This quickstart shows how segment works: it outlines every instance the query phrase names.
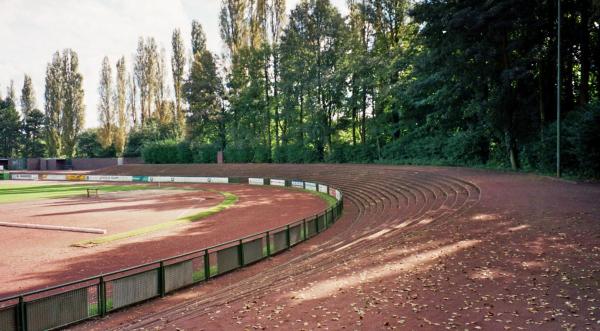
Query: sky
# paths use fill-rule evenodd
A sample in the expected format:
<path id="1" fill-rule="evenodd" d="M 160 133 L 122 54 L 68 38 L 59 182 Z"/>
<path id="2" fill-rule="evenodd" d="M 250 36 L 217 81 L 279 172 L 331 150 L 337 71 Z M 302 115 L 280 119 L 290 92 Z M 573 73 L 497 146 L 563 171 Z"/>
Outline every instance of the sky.
<path id="1" fill-rule="evenodd" d="M 177 28 L 181 29 L 183 36 L 189 36 L 192 19 L 200 20 L 207 36 L 207 46 L 211 51 L 221 54 L 224 48 L 220 38 L 218 22 L 220 0 L 5 0 L 0 0 L 0 96 L 6 96 L 7 87 L 13 79 L 17 97 L 19 97 L 24 74 L 31 75 L 36 95 L 38 108 L 43 111 L 44 103 L 44 78 L 46 66 L 55 51 L 71 47 L 78 53 L 81 72 L 84 78 L 83 85 L 85 93 L 86 115 L 86 128 L 98 126 L 97 108 L 99 73 L 103 57 L 108 56 L 113 67 L 119 56 L 126 56 L 128 70 L 132 68 L 132 57 L 136 49 L 139 36 L 153 36 L 162 47 L 170 54 L 170 40 L 173 29 Z M 346 0 L 331 0 L 339 8 L 343 15 L 347 15 Z M 287 0 L 286 6 L 289 13 L 301 0 Z M 188 52 L 190 48 L 189 37 L 184 39 Z"/>

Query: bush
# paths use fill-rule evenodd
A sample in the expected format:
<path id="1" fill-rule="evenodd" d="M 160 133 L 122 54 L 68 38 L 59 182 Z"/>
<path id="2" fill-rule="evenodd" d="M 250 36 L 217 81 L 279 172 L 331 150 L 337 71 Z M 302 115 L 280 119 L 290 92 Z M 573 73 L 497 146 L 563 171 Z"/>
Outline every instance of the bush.
<path id="1" fill-rule="evenodd" d="M 239 146 L 232 145 L 228 145 L 224 150 L 224 154 L 225 162 L 230 163 L 247 163 L 252 162 L 254 154 L 252 148 L 248 146 L 239 145 Z"/>
<path id="2" fill-rule="evenodd" d="M 156 164 L 183 163 L 192 163 L 192 153 L 188 142 L 178 142 L 174 140 L 164 140 L 144 144 L 142 151 L 142 157 L 145 163 Z"/>
<path id="3" fill-rule="evenodd" d="M 192 155 L 192 159 L 194 163 L 216 163 L 217 159 L 218 147 L 214 145 L 210 144 L 192 144 L 191 151 Z"/>

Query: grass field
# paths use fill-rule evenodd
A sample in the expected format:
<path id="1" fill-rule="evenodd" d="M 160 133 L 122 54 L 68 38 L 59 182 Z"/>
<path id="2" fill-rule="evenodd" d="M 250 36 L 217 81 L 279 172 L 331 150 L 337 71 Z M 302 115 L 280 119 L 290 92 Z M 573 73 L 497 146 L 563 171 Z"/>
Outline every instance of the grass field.
<path id="1" fill-rule="evenodd" d="M 132 191 L 152 188 L 157 189 L 153 186 L 141 185 L 105 185 L 83 184 L 62 184 L 40 185 L 32 185 L 28 184 L 22 185 L 17 185 L 0 183 L 0 203 L 9 203 L 35 200 L 53 198 L 60 198 L 72 196 L 82 195 L 86 194 L 86 189 L 91 187 L 98 188 L 99 193 Z"/>

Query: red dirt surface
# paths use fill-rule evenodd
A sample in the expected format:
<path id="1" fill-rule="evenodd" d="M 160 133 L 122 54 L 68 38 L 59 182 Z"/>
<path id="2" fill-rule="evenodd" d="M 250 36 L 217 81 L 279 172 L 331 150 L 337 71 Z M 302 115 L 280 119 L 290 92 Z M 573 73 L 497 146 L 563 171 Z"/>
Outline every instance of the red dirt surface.
<path id="1" fill-rule="evenodd" d="M 298 330 L 329 329 L 379 329 L 542 330 L 599 330 L 600 323 L 600 185 L 568 182 L 537 176 L 455 168 L 407 167 L 365 165 L 255 165 L 139 166 L 112 168 L 113 173 L 184 175 L 188 174 L 286 177 L 320 181 L 340 188 L 345 194 L 345 214 L 331 229 L 283 254 L 203 284 L 148 303 L 132 307 L 76 327 L 84 330 L 131 329 L 208 330 L 267 329 Z"/>
<path id="2" fill-rule="evenodd" d="M 306 192 L 270 187 L 262 187 L 237 184 L 162 184 L 163 189 L 125 192 L 101 193 L 99 198 L 87 198 L 79 196 L 13 203 L 0 205 L 0 212 L 4 221 L 99 228 L 108 230 L 107 235 L 174 220 L 183 216 L 190 215 L 221 202 L 224 196 L 204 190 L 228 191 L 240 198 L 236 204 L 225 210 L 196 222 L 143 235 L 86 248 L 70 246 L 79 241 L 105 236 L 80 233 L 0 227 L 0 297 L 84 278 L 189 252 L 279 226 L 312 215 L 326 208 L 325 202 L 316 196 Z M 194 190 L 184 192 L 183 187 Z"/>

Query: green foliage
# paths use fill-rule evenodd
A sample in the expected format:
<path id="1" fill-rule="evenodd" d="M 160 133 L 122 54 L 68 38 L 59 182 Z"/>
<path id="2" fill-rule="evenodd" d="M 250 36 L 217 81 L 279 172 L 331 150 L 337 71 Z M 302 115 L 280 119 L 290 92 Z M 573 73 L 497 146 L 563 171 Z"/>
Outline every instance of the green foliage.
<path id="1" fill-rule="evenodd" d="M 145 163 L 161 164 L 166 163 L 177 163 L 178 149 L 178 145 L 176 141 L 172 140 L 165 140 L 167 141 L 162 141 L 150 142 L 143 145 L 141 154 Z"/>
<path id="2" fill-rule="evenodd" d="M 141 154 L 145 163 L 155 164 L 190 163 L 192 162 L 192 153 L 190 149 L 190 144 L 186 142 L 178 142 L 174 140 L 160 140 L 162 141 L 149 142 L 143 145 Z"/>
<path id="3" fill-rule="evenodd" d="M 15 108 L 15 104 L 13 100 L 7 97 L 5 100 L 0 100 L 0 155 L 6 157 L 12 157 L 17 156 L 18 150 L 19 150 L 20 132 L 21 125 L 19 115 Z"/>
<path id="4" fill-rule="evenodd" d="M 192 159 L 193 163 L 217 163 L 217 154 L 219 149 L 215 145 L 209 144 L 204 144 L 192 143 L 191 147 Z"/>
<path id="5" fill-rule="evenodd" d="M 148 120 L 146 125 L 133 129 L 129 134 L 125 147 L 124 156 L 129 157 L 137 157 L 142 156 L 142 149 L 144 144 L 164 140 L 176 140 L 178 135 L 178 131 L 175 123 L 171 123 L 161 124 L 154 120 Z"/>
<path id="6" fill-rule="evenodd" d="M 77 150 L 76 155 L 79 157 L 87 157 L 91 158 L 98 157 L 116 157 L 116 149 L 113 143 L 105 149 L 100 142 L 100 137 L 98 129 L 89 129 L 82 132 L 78 137 Z"/>

